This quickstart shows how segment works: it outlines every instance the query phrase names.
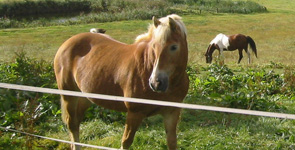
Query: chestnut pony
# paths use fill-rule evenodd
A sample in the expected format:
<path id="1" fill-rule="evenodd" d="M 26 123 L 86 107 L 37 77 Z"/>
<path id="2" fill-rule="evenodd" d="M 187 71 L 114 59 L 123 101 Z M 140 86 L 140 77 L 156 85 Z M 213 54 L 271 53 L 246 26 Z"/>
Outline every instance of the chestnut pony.
<path id="1" fill-rule="evenodd" d="M 221 33 L 220 33 L 211 41 L 208 47 L 205 55 L 206 57 L 206 63 L 211 63 L 212 61 L 212 55 L 213 53 L 216 49 L 219 50 L 219 56 L 222 56 L 223 58 L 223 51 L 233 51 L 237 49 L 239 50 L 239 58 L 238 63 L 240 63 L 240 62 L 243 57 L 243 51 L 244 49 L 248 56 L 248 64 L 250 64 L 250 53 L 248 50 L 248 46 L 250 43 L 250 46 L 256 57 L 257 59 L 257 54 L 256 45 L 254 41 L 250 36 L 246 36 L 242 34 L 237 34 L 228 36 Z"/>
<path id="2" fill-rule="evenodd" d="M 90 93 L 96 93 L 137 98 L 152 99 L 175 102 L 182 102 L 187 93 L 189 82 L 186 70 L 188 58 L 188 50 L 186 38 L 187 34 L 185 26 L 178 15 L 173 14 L 159 19 L 153 18 L 153 24 L 150 25 L 147 33 L 138 36 L 133 44 L 128 45 L 115 40 L 107 35 L 99 33 L 83 33 L 73 36 L 62 44 L 55 57 L 54 63 L 54 67 L 58 88 L 64 90 L 72 90 Z M 177 147 L 177 141 L 176 130 L 180 114 L 180 108 L 151 105 L 136 103 L 108 101 L 107 100 L 75 97 L 61 95 L 62 118 L 69 130 L 71 141 L 79 142 L 79 126 L 84 116 L 85 110 L 93 103 L 102 107 L 118 111 L 127 112 L 126 124 L 121 143 L 121 149 L 128 149 L 132 143 L 136 132 L 143 119 L 150 116 L 158 114 L 162 115 L 167 136 L 167 142 L 170 150 L 175 150 Z M 79 146 L 72 144 L 71 149 L 80 149 Z"/>

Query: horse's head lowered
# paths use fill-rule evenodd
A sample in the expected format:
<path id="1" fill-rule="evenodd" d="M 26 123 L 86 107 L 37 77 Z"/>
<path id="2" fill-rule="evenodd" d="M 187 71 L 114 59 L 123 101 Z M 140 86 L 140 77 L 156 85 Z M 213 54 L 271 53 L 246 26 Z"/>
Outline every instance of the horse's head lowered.
<path id="1" fill-rule="evenodd" d="M 206 63 L 211 63 L 212 61 L 212 54 L 210 54 L 210 52 L 211 44 L 210 44 L 207 49 L 206 53 L 205 54 L 206 59 Z"/>
<path id="2" fill-rule="evenodd" d="M 211 63 L 212 61 L 212 55 L 215 49 L 217 49 L 218 46 L 217 45 L 213 43 L 214 44 L 211 44 L 209 45 L 205 54 L 206 59 L 206 63 Z"/>
<path id="3" fill-rule="evenodd" d="M 169 91 L 169 87 L 175 86 L 183 76 L 182 76 L 185 72 L 187 64 L 188 58 L 188 51 L 186 37 L 186 29 L 180 17 L 176 15 L 170 15 L 160 19 L 153 17 L 153 22 L 155 22 L 151 26 L 153 32 L 151 36 L 152 36 L 150 43 L 151 48 L 153 53 L 153 69 L 151 75 L 149 79 L 149 84 L 152 90 L 156 92 L 165 92 Z"/>

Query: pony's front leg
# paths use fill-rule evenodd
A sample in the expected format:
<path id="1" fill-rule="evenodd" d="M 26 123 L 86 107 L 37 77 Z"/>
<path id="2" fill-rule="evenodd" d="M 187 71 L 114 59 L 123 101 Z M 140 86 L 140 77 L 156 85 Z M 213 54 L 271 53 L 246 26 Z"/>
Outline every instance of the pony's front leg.
<path id="1" fill-rule="evenodd" d="M 84 117 L 84 113 L 89 107 L 92 103 L 89 102 L 86 98 L 82 98 L 67 96 L 61 95 L 61 96 L 62 116 L 63 120 L 67 126 L 69 130 L 70 134 L 70 138 L 72 142 L 79 142 L 79 129 L 80 123 L 83 119 Z M 80 150 L 80 146 L 73 144 L 71 144 L 71 149 L 74 150 Z"/>
<path id="2" fill-rule="evenodd" d="M 66 124 L 70 134 L 70 138 L 72 142 L 79 142 L 79 127 L 80 123 L 77 117 L 77 110 L 78 102 L 78 98 L 69 96 L 65 96 L 61 95 L 62 116 L 62 117 L 65 124 Z M 73 144 L 71 144 L 71 149 L 74 150 L 80 150 L 80 146 Z"/>
<path id="3" fill-rule="evenodd" d="M 179 119 L 181 109 L 177 108 L 172 108 L 171 111 L 167 111 L 167 112 L 163 114 L 165 128 L 166 134 L 167 137 L 166 137 L 169 150 L 176 150 L 177 148 L 177 136 L 176 134 L 177 126 Z"/>
<path id="4" fill-rule="evenodd" d="M 133 141 L 135 134 L 142 121 L 145 117 L 146 116 L 142 114 L 137 112 L 128 112 L 126 121 L 124 133 L 122 138 L 121 149 L 128 149 L 131 145 Z"/>
<path id="5" fill-rule="evenodd" d="M 219 55 L 218 60 L 220 65 L 223 65 L 224 63 L 224 59 L 223 50 L 221 50 L 223 49 L 219 50 Z"/>

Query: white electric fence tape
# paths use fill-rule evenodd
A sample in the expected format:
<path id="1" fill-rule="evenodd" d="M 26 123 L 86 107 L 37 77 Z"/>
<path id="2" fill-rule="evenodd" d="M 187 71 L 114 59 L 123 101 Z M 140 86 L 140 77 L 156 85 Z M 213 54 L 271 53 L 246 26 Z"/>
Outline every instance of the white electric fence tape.
<path id="1" fill-rule="evenodd" d="M 151 100 L 135 98 L 131 98 L 115 96 L 104 95 L 100 94 L 86 93 L 74 91 L 60 90 L 56 89 L 44 88 L 29 86 L 10 84 L 4 83 L 0 83 L 0 88 L 4 88 L 11 89 L 27 91 L 36 92 L 55 94 L 60 94 L 64 95 L 82 97 L 98 99 L 102 99 L 115 101 L 128 102 L 147 104 L 158 105 L 163 106 L 167 106 L 181 108 L 200 110 L 204 110 L 222 112 L 241 114 L 258 116 L 271 117 L 287 119 L 295 119 L 295 115 L 293 114 L 276 113 L 272 112 L 268 112 L 258 111 L 239 109 L 229 108 L 210 106 L 201 105 L 189 104 L 172 102 L 162 101 Z"/>
<path id="2" fill-rule="evenodd" d="M 249 115 L 280 118 L 287 119 L 295 119 L 295 115 L 291 114 L 278 113 L 258 111 L 240 109 L 228 108 L 209 106 L 190 104 L 180 103 L 161 101 L 143 99 L 135 98 L 129 98 L 116 96 L 112 96 L 99 94 L 85 93 L 73 91 L 61 90 L 54 89 L 44 88 L 29 86 L 10 84 L 4 83 L 0 83 L 0 88 L 4 88 L 11 89 L 26 91 L 46 93 L 53 94 L 59 94 L 71 96 L 85 97 L 98 99 L 102 99 L 116 101 L 122 101 L 146 104 L 158 105 L 163 106 L 167 106 L 181 108 L 200 110 L 205 110 L 223 112 L 240 114 Z M 37 135 L 32 134 L 16 130 L 10 129 L 5 128 L 0 126 L 0 129 L 6 130 L 23 134 L 36 137 L 55 141 L 65 143 L 72 144 L 99 149 L 108 150 L 117 150 L 117 149 L 99 146 L 97 146 L 86 144 L 68 141 L 53 138 Z"/>
<path id="3" fill-rule="evenodd" d="M 0 129 L 6 130 L 14 132 L 23 134 L 31 136 L 45 139 L 55 141 L 69 144 L 73 144 L 85 147 L 89 147 L 97 149 L 108 150 L 119 150 L 117 149 L 107 147 L 99 146 L 98 146 L 87 144 L 80 143 L 76 142 L 74 142 L 63 140 L 53 138 L 37 135 L 33 134 L 20 131 L 16 130 L 10 129 L 3 127 L 0 126 Z"/>

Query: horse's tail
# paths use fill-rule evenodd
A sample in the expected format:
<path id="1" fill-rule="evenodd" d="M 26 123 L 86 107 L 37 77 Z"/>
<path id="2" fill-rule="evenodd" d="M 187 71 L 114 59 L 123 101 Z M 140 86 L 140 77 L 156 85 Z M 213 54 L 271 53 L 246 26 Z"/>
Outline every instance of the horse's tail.
<path id="1" fill-rule="evenodd" d="M 257 59 L 257 52 L 256 45 L 253 39 L 249 36 L 246 37 L 248 42 L 249 43 L 252 50 L 255 54 L 255 55 Z"/>

